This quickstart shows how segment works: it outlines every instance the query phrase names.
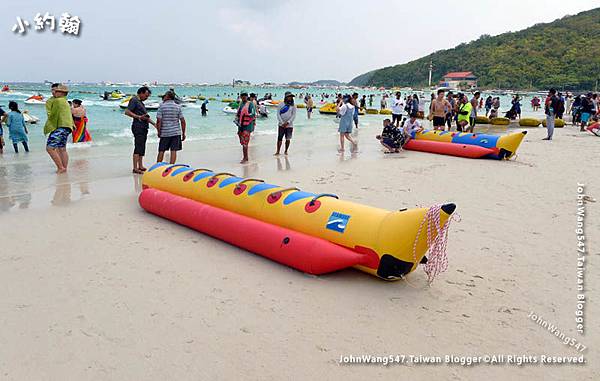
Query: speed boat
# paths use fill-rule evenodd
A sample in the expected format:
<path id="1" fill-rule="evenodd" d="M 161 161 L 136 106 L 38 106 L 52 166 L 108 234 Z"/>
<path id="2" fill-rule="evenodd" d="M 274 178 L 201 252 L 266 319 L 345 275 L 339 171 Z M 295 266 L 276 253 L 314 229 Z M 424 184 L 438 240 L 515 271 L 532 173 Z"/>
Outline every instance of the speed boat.
<path id="1" fill-rule="evenodd" d="M 31 124 L 35 124 L 41 120 L 37 117 L 33 115 L 29 114 L 27 110 L 22 111 L 22 115 L 24 119 L 25 122 Z"/>
<path id="2" fill-rule="evenodd" d="M 148 101 L 150 102 L 144 102 L 144 105 L 147 111 L 154 111 L 159 109 L 160 103 L 158 102 L 152 102 Z M 130 101 L 132 97 L 131 96 L 126 98 L 118 105 L 122 109 L 127 109 L 129 102 Z"/>
<path id="3" fill-rule="evenodd" d="M 30 97 L 25 100 L 24 103 L 30 105 L 45 105 L 46 101 L 42 95 L 41 94 L 37 94 Z"/>

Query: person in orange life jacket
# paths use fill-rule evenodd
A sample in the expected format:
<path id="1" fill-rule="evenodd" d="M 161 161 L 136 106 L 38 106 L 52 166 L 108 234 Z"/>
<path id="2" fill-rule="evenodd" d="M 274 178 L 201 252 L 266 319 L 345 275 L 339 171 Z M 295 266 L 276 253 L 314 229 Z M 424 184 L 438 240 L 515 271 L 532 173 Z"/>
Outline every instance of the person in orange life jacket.
<path id="1" fill-rule="evenodd" d="M 244 163 L 248 162 L 248 145 L 250 140 L 251 134 L 254 130 L 256 117 L 256 109 L 253 102 L 249 101 L 247 92 L 241 92 L 240 96 L 241 100 L 238 109 L 234 123 L 238 126 L 238 135 L 241 146 L 242 144 L 243 157 L 240 163 Z"/>

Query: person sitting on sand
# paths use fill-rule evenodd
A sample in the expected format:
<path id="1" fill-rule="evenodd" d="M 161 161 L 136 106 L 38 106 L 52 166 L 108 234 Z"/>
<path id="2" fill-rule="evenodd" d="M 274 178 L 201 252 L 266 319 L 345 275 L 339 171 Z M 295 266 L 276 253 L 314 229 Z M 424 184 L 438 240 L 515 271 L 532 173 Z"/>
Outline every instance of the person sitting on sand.
<path id="1" fill-rule="evenodd" d="M 389 118 L 385 118 L 383 122 L 383 131 L 380 135 L 375 136 L 386 149 L 385 153 L 395 153 L 399 152 L 401 148 L 404 143 L 404 137 L 401 129 L 397 127 L 393 124 Z"/>
<path id="2" fill-rule="evenodd" d="M 67 171 L 68 163 L 68 154 L 66 148 L 67 140 L 74 127 L 74 122 L 72 117 L 71 110 L 66 98 L 69 91 L 68 87 L 62 84 L 53 84 L 51 88 L 52 96 L 46 103 L 47 120 L 44 129 L 44 134 L 48 135 L 46 147 L 47 152 L 53 161 L 57 168 L 57 173 L 63 173 Z"/>
<path id="3" fill-rule="evenodd" d="M 404 138 L 404 144 L 408 143 L 414 134 L 421 132 L 424 130 L 420 123 L 417 119 L 417 113 L 412 113 L 409 118 L 404 124 L 403 130 Z"/>

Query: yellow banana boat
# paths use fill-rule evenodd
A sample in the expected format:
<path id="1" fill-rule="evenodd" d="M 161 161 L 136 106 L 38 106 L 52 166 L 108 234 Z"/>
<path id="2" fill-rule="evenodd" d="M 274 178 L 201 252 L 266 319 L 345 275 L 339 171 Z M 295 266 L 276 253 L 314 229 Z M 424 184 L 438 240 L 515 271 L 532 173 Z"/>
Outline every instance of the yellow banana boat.
<path id="1" fill-rule="evenodd" d="M 334 269 L 348 263 L 344 258 L 358 258 L 351 266 L 386 280 L 396 280 L 413 271 L 420 263 L 427 263 L 426 252 L 433 247 L 440 250 L 440 242 L 446 238 L 448 221 L 455 208 L 453 203 L 428 208 L 420 208 L 398 211 L 391 211 L 342 200 L 331 194 L 318 194 L 302 191 L 294 187 L 284 187 L 266 183 L 261 179 L 241 178 L 229 173 L 220 173 L 205 169 L 193 169 L 186 165 L 170 165 L 166 163 L 156 163 L 142 177 L 143 189 L 139 204 L 149 211 L 304 271 L 320 268 Z M 291 240 L 303 240 L 306 244 L 302 250 L 289 255 L 281 252 Z M 437 268 L 425 269 L 428 274 L 439 270 L 438 250 L 430 253 L 428 264 Z M 305 253 L 316 244 L 328 246 L 312 258 Z M 268 239 L 276 239 L 275 246 L 269 246 Z M 245 233 L 241 235 L 236 231 L 241 229 Z M 339 266 L 331 262 L 341 261 Z"/>

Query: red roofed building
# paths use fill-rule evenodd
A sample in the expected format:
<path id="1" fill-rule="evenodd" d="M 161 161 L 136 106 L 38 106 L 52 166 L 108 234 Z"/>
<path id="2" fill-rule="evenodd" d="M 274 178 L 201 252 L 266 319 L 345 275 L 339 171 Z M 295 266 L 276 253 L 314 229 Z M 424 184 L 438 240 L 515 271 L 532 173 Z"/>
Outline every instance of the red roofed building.
<path id="1" fill-rule="evenodd" d="M 477 87 L 477 77 L 470 71 L 466 71 L 464 72 L 450 72 L 445 75 L 440 83 L 441 86 L 452 88 L 466 88 L 468 89 Z"/>

